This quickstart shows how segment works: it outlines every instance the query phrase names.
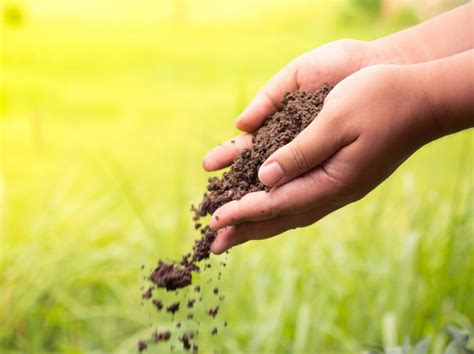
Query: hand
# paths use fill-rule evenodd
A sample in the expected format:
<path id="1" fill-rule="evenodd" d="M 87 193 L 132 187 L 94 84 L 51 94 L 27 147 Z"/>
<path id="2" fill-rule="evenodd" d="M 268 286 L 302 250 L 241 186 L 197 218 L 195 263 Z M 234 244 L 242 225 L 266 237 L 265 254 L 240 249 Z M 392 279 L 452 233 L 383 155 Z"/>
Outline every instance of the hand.
<path id="1" fill-rule="evenodd" d="M 289 229 L 312 224 L 334 210 L 360 199 L 385 179 L 407 158 L 422 145 L 435 137 L 436 133 L 426 96 L 411 66 L 386 65 L 369 67 L 356 73 L 339 83 L 328 96 L 322 111 L 314 121 L 290 143 L 274 153 L 260 168 L 259 177 L 264 184 L 274 187 L 270 192 L 262 191 L 248 194 L 239 200 L 228 203 L 217 210 L 211 219 L 210 228 L 220 230 L 211 248 L 214 253 L 220 253 L 233 246 L 252 239 L 262 239 L 279 234 Z M 244 121 L 254 123 L 244 112 Z"/>
<path id="2" fill-rule="evenodd" d="M 473 44 L 472 30 L 473 22 L 473 9 L 471 2 L 418 25 L 371 42 L 352 40 L 339 40 L 328 44 L 302 55 L 291 62 L 262 88 L 248 107 L 237 120 L 236 124 L 239 129 L 248 132 L 256 130 L 267 116 L 275 111 L 281 101 L 285 92 L 290 92 L 296 90 L 309 90 L 318 88 L 325 83 L 334 84 L 355 72 L 367 66 L 379 64 L 413 64 L 431 61 L 460 53 L 472 48 Z M 251 135 L 245 134 L 221 145 L 209 153 L 205 158 L 203 164 L 204 169 L 208 171 L 218 170 L 231 164 L 240 151 L 251 144 Z"/>
<path id="3" fill-rule="evenodd" d="M 252 138 L 251 132 L 259 128 L 267 116 L 276 111 L 285 93 L 300 90 L 310 90 L 320 88 L 324 83 L 335 84 L 368 64 L 371 58 L 376 58 L 382 60 L 382 55 L 385 51 L 380 50 L 370 42 L 346 39 L 332 42 L 316 49 L 312 50 L 293 60 L 278 73 L 262 88 L 244 111 L 237 119 L 236 124 L 239 129 L 249 133 L 238 136 L 219 146 L 206 155 L 203 164 L 204 170 L 213 171 L 229 166 L 242 149 L 250 146 Z"/>

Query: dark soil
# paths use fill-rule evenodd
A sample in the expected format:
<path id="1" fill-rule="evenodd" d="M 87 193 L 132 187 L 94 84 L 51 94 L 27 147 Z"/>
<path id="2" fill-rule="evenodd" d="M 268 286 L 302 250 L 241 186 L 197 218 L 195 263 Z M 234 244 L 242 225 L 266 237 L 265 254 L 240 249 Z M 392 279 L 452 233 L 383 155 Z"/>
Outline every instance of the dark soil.
<path id="1" fill-rule="evenodd" d="M 209 178 L 208 192 L 204 194 L 202 202 L 195 211 L 195 221 L 207 215 L 211 215 L 221 206 L 231 201 L 239 199 L 249 193 L 269 189 L 258 180 L 258 170 L 265 160 L 274 152 L 294 139 L 301 131 L 309 125 L 321 110 L 325 98 L 332 88 L 331 86 L 325 86 L 319 90 L 311 92 L 296 92 L 285 95 L 282 104 L 282 108 L 267 119 L 264 123 L 254 134 L 252 148 L 244 149 L 234 161 L 229 171 L 224 173 L 222 178 L 214 177 Z"/>
<path id="2" fill-rule="evenodd" d="M 152 302 L 154 306 L 155 304 L 156 309 L 159 311 L 163 308 L 163 304 L 162 304 L 161 300 L 157 299 L 153 299 Z"/>
<path id="3" fill-rule="evenodd" d="M 270 189 L 261 183 L 258 178 L 258 171 L 263 162 L 274 152 L 291 141 L 314 120 L 321 110 L 325 99 L 333 86 L 325 85 L 320 90 L 308 92 L 303 91 L 286 94 L 282 102 L 281 109 L 266 119 L 261 127 L 253 133 L 253 145 L 249 148 L 245 149 L 236 157 L 228 171 L 223 174 L 221 178 L 215 177 L 210 177 L 207 189 L 199 206 L 190 208 L 194 214 L 195 229 L 200 231 L 201 237 L 195 241 L 192 251 L 183 255 L 179 263 L 160 261 L 147 279 L 153 284 L 142 294 L 144 300 L 152 299 L 154 288 L 161 288 L 172 291 L 189 286 L 192 282 L 192 274 L 201 270 L 199 263 L 209 258 L 210 254 L 210 247 L 216 236 L 216 232 L 211 230 L 207 225 L 203 226 L 202 218 L 212 214 L 221 206 L 231 201 L 240 199 L 248 193 Z M 184 349 L 197 351 L 197 344 L 192 343 L 194 336 L 192 332 L 188 332 L 179 337 Z M 179 302 L 167 306 L 166 311 L 173 314 L 179 310 Z M 208 314 L 214 318 L 218 314 L 219 306 L 208 310 Z M 138 345 L 139 352 L 145 350 L 148 342 L 140 341 Z M 160 300 L 152 300 L 157 310 L 161 310 L 163 306 Z M 192 308 L 195 300 L 189 299 L 187 303 L 187 308 Z M 194 289 L 195 293 L 200 293 L 201 289 L 198 284 Z M 217 334 L 217 328 L 213 328 L 212 335 Z M 213 291 L 216 295 L 220 292 L 217 287 Z M 204 268 L 210 268 L 211 264 L 207 263 Z M 171 337 L 171 332 L 167 338 L 159 341 L 167 340 Z M 188 314 L 188 319 L 192 320 L 193 316 Z"/>
<path id="4" fill-rule="evenodd" d="M 138 343 L 138 348 L 139 352 L 141 352 L 147 349 L 147 343 L 143 340 L 139 340 Z"/>
<path id="5" fill-rule="evenodd" d="M 170 305 L 166 308 L 166 311 L 173 314 L 179 310 L 180 303 L 179 302 L 175 302 L 177 303 L 174 303 Z"/>
<path id="6" fill-rule="evenodd" d="M 211 317 L 215 318 L 218 313 L 219 309 L 219 306 L 217 306 L 217 307 L 209 309 L 208 312 L 208 313 Z"/>
<path id="7" fill-rule="evenodd" d="M 192 340 L 194 337 L 193 333 L 185 333 L 178 339 L 182 342 L 183 346 L 183 349 L 188 350 L 190 350 L 192 347 Z M 196 348 L 197 350 L 197 345 Z"/>
<path id="8" fill-rule="evenodd" d="M 154 332 L 152 335 L 152 339 L 154 343 L 158 343 L 162 341 L 168 341 L 171 337 L 171 333 L 170 331 L 166 331 L 164 332 Z"/>

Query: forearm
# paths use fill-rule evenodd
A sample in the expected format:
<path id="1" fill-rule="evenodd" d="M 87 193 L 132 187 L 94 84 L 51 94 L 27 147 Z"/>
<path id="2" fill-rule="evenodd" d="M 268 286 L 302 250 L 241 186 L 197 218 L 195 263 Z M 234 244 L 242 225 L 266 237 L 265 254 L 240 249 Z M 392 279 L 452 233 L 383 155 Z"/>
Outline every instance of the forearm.
<path id="1" fill-rule="evenodd" d="M 459 54 L 427 63 L 414 65 L 411 68 L 414 74 L 414 80 L 418 81 L 420 87 L 420 91 L 423 95 L 421 104 L 425 103 L 429 110 L 427 116 L 427 125 L 431 127 L 433 138 L 436 138 L 470 128 L 474 126 L 474 49 Z"/>
<path id="2" fill-rule="evenodd" d="M 412 64 L 430 61 L 460 53 L 473 48 L 474 7 L 471 1 L 469 3 L 452 10 L 418 25 L 382 38 L 372 42 L 373 51 L 373 55 L 368 58 L 366 65 L 381 63 L 406 64 Z"/>

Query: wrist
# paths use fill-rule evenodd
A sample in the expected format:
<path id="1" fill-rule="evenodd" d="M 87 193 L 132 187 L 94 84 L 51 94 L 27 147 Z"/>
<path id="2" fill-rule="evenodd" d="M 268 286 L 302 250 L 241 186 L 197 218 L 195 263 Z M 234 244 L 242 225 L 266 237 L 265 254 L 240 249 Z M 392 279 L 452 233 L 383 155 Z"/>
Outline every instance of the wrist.
<path id="1" fill-rule="evenodd" d="M 439 138 L 474 126 L 474 121 L 474 79 L 473 65 L 474 61 L 474 49 L 454 56 L 426 63 L 418 64 L 407 66 L 408 71 L 411 73 L 412 81 L 417 83 L 419 100 L 421 106 L 419 108 L 423 118 L 423 123 L 426 128 L 431 140 Z"/>
<path id="2" fill-rule="evenodd" d="M 385 38 L 381 38 L 376 40 L 368 42 L 367 59 L 364 65 L 368 66 L 380 64 L 396 64 L 400 65 L 409 64 L 411 60 L 406 52 L 401 50 L 397 44 L 392 41 Z"/>
<path id="3" fill-rule="evenodd" d="M 429 75 L 427 66 L 423 64 L 415 64 L 411 65 L 404 65 L 403 70 L 405 73 L 405 82 L 407 87 L 409 87 L 410 93 L 414 100 L 412 105 L 411 118 L 416 124 L 416 130 L 420 146 L 428 143 L 439 138 L 444 135 L 443 130 L 439 125 L 438 117 L 439 113 L 437 104 L 429 89 L 429 85 L 432 85 Z"/>

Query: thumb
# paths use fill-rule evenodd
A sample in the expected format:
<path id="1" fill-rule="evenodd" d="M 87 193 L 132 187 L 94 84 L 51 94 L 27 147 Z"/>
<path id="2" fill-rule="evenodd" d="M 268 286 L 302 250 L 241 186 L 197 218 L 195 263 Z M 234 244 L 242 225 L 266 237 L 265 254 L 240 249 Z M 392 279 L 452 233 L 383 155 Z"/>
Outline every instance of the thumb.
<path id="1" fill-rule="evenodd" d="M 261 182 L 266 185 L 271 187 L 283 184 L 299 176 L 312 169 L 323 162 L 334 154 L 344 146 L 354 141 L 357 136 L 352 136 L 342 128 L 334 114 L 323 108 L 317 118 L 292 141 L 275 152 L 263 163 L 259 170 L 258 176 Z"/>

